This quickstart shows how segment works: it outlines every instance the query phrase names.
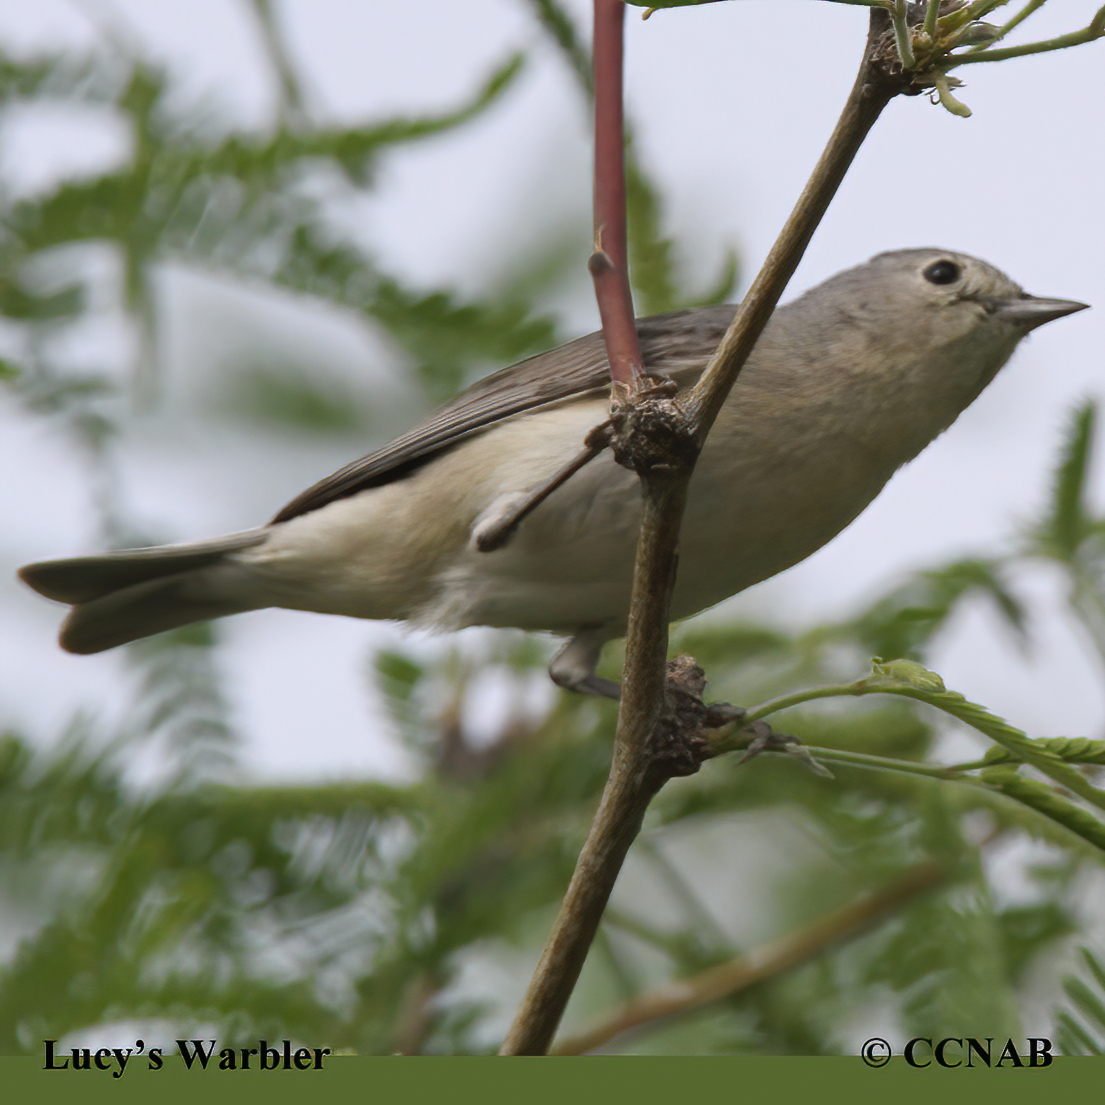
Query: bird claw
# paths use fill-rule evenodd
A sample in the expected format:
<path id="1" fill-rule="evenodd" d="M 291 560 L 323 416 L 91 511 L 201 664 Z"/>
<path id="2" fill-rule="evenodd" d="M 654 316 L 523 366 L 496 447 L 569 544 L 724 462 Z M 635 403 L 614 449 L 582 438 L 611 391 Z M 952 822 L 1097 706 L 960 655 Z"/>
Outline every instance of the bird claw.
<path id="1" fill-rule="evenodd" d="M 743 765 L 764 752 L 788 752 L 791 746 L 801 743 L 793 735 L 775 732 L 767 722 L 761 720 L 752 723 L 742 732 L 749 737 L 749 742 L 743 755 L 738 762 Z"/>
<path id="2" fill-rule="evenodd" d="M 759 720 L 750 724 L 742 733 L 750 738 L 745 751 L 737 763 L 744 764 L 765 752 L 783 753 L 796 757 L 808 770 L 821 777 L 829 779 L 835 778 L 829 769 L 815 759 L 798 738 L 790 734 L 776 733 L 766 721 Z"/>

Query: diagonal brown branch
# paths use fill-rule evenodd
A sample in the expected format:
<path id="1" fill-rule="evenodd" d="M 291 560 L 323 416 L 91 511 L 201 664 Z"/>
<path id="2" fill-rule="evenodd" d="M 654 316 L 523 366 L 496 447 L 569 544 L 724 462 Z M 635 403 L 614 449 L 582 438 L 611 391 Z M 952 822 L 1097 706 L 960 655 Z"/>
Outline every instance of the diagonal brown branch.
<path id="1" fill-rule="evenodd" d="M 747 954 L 646 993 L 615 1009 L 584 1032 L 563 1039 L 550 1051 L 554 1055 L 578 1055 L 595 1049 L 621 1033 L 663 1018 L 685 1013 L 763 982 L 818 956 L 834 944 L 861 936 L 877 923 L 898 913 L 904 906 L 947 881 L 946 871 L 931 861 L 913 867 L 879 891 L 830 912 L 816 920 Z"/>
<path id="2" fill-rule="evenodd" d="M 869 131 L 891 98 L 910 87 L 907 75 L 896 75 L 886 61 L 887 37 L 885 13 L 873 10 L 863 62 L 837 125 L 803 191 L 740 306 L 730 326 L 699 381 L 684 401 L 684 408 L 694 424 L 700 443 L 704 441 L 735 381 L 799 263 L 815 231 Z"/>

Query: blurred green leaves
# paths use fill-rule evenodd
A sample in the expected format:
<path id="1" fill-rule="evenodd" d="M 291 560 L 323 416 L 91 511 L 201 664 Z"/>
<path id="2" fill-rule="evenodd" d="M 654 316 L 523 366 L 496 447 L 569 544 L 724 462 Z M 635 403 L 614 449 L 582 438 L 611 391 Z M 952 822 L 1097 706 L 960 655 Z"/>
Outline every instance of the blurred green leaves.
<path id="1" fill-rule="evenodd" d="M 1065 1055 L 1105 1055 L 1105 964 L 1086 947 L 1080 949 L 1082 973 L 1064 978 L 1064 990 L 1075 1010 L 1063 1009 L 1058 1014 L 1058 1044 Z M 1075 1013 L 1082 1015 L 1079 1020 Z"/>
<path id="2" fill-rule="evenodd" d="M 1035 546 L 1040 554 L 1068 562 L 1077 556 L 1085 541 L 1095 533 L 1101 534 L 1100 522 L 1095 526 L 1089 515 L 1086 497 L 1088 468 L 1096 418 L 1096 408 L 1087 402 L 1073 412 L 1065 443 L 1054 475 L 1050 508 L 1033 531 Z"/>
<path id="3" fill-rule="evenodd" d="M 532 301 L 510 303 L 463 301 L 447 290 L 417 294 L 380 270 L 366 251 L 333 246 L 334 229 L 324 204 L 311 194 L 310 181 L 335 176 L 351 188 L 370 187 L 380 158 L 393 148 L 454 130 L 493 108 L 513 88 L 525 58 L 517 53 L 498 66 L 469 98 L 450 109 L 426 116 L 401 116 L 353 128 L 281 119 L 269 135 L 220 133 L 206 115 L 170 108 L 168 75 L 141 61 L 108 53 L 80 62 L 65 56 L 27 63 L 0 58 L 0 84 L 7 104 L 43 96 L 53 101 L 92 104 L 125 117 L 134 136 L 132 157 L 121 168 L 90 179 L 62 181 L 43 195 L 0 198 L 0 316 L 39 328 L 79 319 L 86 306 L 80 285 L 39 294 L 25 285 L 29 262 L 56 247 L 92 242 L 111 245 L 122 262 L 121 300 L 140 334 L 139 382 L 147 395 L 158 368 L 152 355 L 159 323 L 151 279 L 155 267 L 170 261 L 217 268 L 239 276 L 260 278 L 352 307 L 381 324 L 418 361 L 430 398 L 441 398 L 488 360 L 515 359 L 553 343 L 553 324 L 535 316 Z M 309 397 L 305 381 L 299 390 L 304 420 L 315 423 L 328 406 L 326 396 Z M 62 371 L 39 350 L 29 365 L 29 380 Z M 287 418 L 288 404 L 275 403 L 274 417 Z"/>

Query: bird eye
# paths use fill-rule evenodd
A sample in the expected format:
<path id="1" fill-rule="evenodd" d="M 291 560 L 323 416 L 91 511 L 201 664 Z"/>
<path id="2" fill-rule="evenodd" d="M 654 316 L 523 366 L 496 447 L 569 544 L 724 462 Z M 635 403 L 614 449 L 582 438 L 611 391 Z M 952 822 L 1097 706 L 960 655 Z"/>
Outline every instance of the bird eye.
<path id="1" fill-rule="evenodd" d="M 923 270 L 923 276 L 931 283 L 939 285 L 946 285 L 954 282 L 961 277 L 961 267 L 953 261 L 944 259 L 934 262 Z"/>

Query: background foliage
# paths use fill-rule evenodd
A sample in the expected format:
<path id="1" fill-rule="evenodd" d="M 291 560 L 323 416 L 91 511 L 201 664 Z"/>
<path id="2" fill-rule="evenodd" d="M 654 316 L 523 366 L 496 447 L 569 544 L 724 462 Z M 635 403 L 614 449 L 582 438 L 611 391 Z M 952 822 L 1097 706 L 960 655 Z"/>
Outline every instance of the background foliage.
<path id="1" fill-rule="evenodd" d="M 237 761 L 215 628 L 194 627 L 128 647 L 137 689 L 126 719 L 110 734 L 81 716 L 54 742 L 12 731 L 0 743 L 0 896 L 13 950 L 0 971 L 0 1051 L 37 1051 L 42 1039 L 141 1025 L 147 1039 L 210 1032 L 227 1044 L 285 1037 L 363 1052 L 472 1052 L 495 1049 L 567 879 L 607 770 L 613 707 L 565 695 L 539 720 L 519 708 L 490 740 L 470 732 L 465 704 L 480 673 L 458 652 L 432 667 L 413 649 L 375 655 L 371 673 L 420 771 L 413 782 L 259 787 Z M 1069 1052 L 1102 1048 L 1101 964 L 1087 952 L 1061 1000 L 1054 985 L 1057 957 L 1088 925 L 1083 903 L 1101 888 L 1099 861 L 1075 836 L 1001 795 L 905 774 L 834 764 L 835 779 L 819 778 L 788 758 L 724 759 L 664 790 L 625 873 L 569 1016 L 569 1032 L 623 999 L 734 958 L 935 863 L 937 877 L 902 893 L 875 923 L 859 923 L 788 967 L 731 996 L 614 1041 L 615 1051 L 831 1054 L 852 1050 L 869 1029 L 939 1037 L 953 1028 L 997 1037 L 1061 1033 Z M 124 51 L 87 57 L 0 58 L 2 101 L 88 103 L 120 114 L 133 134 L 133 154 L 122 168 L 29 198 L 0 193 L 0 316 L 22 334 L 21 354 L 1 364 L 3 383 L 27 414 L 71 436 L 88 457 L 105 541 L 128 545 L 148 538 L 120 505 L 113 453 L 122 422 L 160 400 L 160 328 L 154 274 L 171 260 L 341 303 L 381 325 L 406 355 L 428 403 L 449 395 L 474 374 L 564 340 L 538 305 L 567 262 L 552 233 L 507 291 L 487 299 L 414 291 L 336 233 L 321 181 L 336 178 L 368 192 L 385 149 L 464 130 L 512 90 L 523 59 L 509 58 L 448 113 L 323 128 L 308 120 L 265 4 L 256 0 L 285 89 L 281 117 L 269 135 L 226 135 L 209 119 L 175 108 L 166 74 Z M 1049 558 L 1068 579 L 1071 608 L 1105 658 L 1104 522 L 1087 506 L 1085 476 L 1093 435 L 1093 409 L 1074 413 L 1047 510 L 992 553 L 919 572 L 843 621 L 794 635 L 768 625 L 695 623 L 677 643 L 705 666 L 715 695 L 751 704 L 807 684 L 855 679 L 873 655 L 924 660 L 930 642 L 967 598 L 989 601 L 1028 648 L 1032 632 L 1013 581 L 1026 558 Z M 947 725 L 921 704 L 890 698 L 801 706 L 779 722 L 808 744 L 921 762 L 950 747 Z M 351 406 L 320 383 L 246 363 L 230 371 L 228 410 L 242 421 L 348 431 Z M 56 339 L 100 309 L 105 290 L 73 258 L 92 243 L 117 258 L 123 308 L 137 336 L 134 378 L 68 367 Z M 660 229 L 661 198 L 638 167 L 630 189 L 638 302 L 647 313 L 728 296 L 736 273 L 731 261 L 706 292 L 684 288 Z M 541 648 L 504 643 L 490 664 L 519 687 L 545 662 Z M 579 37 L 557 7 L 534 6 L 578 71 Z M 137 786 L 124 768 L 141 754 L 162 765 L 152 781 Z"/>

